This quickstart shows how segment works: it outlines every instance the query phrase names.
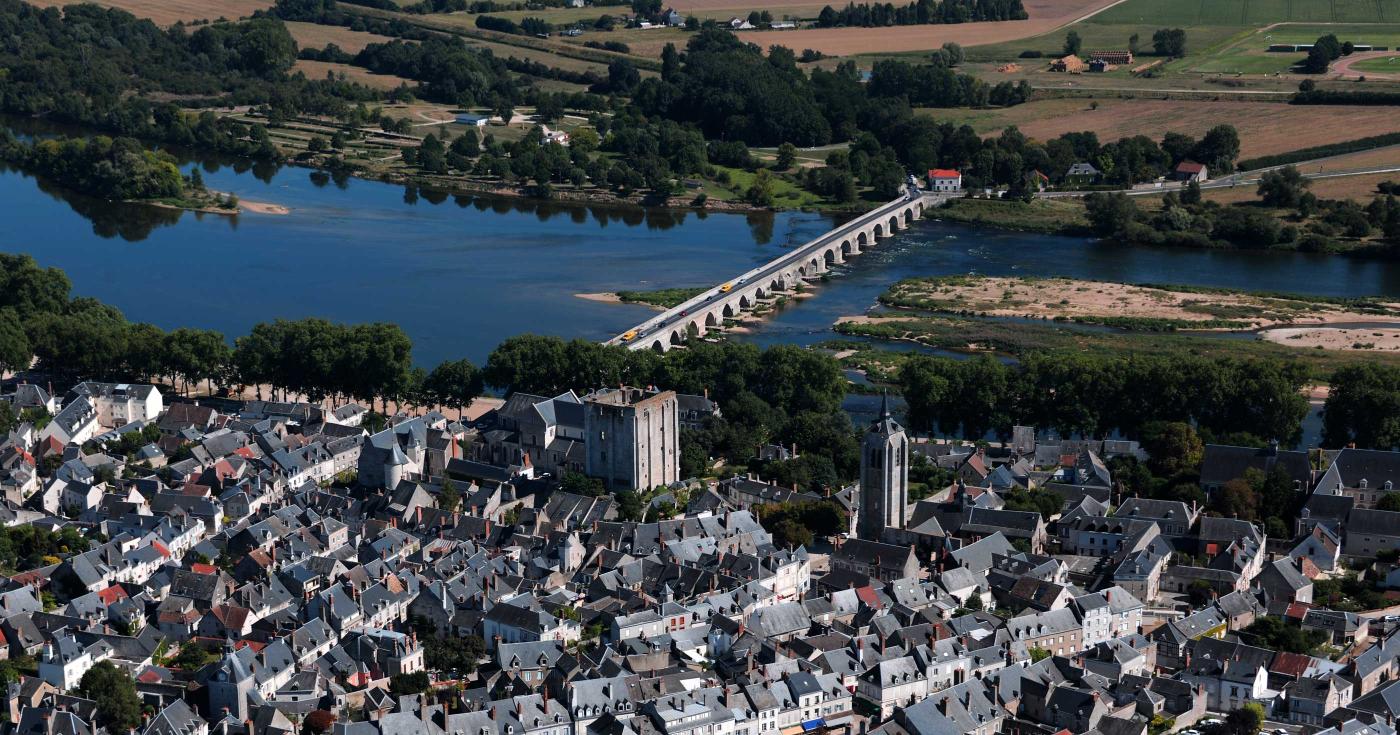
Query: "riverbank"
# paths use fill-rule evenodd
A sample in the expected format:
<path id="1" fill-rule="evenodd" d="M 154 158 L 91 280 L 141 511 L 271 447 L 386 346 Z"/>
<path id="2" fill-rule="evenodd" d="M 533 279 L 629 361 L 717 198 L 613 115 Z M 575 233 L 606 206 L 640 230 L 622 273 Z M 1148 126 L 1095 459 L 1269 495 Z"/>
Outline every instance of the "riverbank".
<path id="1" fill-rule="evenodd" d="M 1028 202 L 986 199 L 960 198 L 950 200 L 942 207 L 932 211 L 929 216 L 964 224 L 988 226 L 1017 231 L 1064 235 L 1091 235 L 1092 231 L 1081 202 L 1069 199 L 1038 199 Z"/>
<path id="2" fill-rule="evenodd" d="M 644 291 L 638 290 L 626 290 L 615 292 L 583 293 L 573 294 L 578 298 L 601 303 L 624 304 L 639 304 L 661 311 L 672 308 L 692 298 L 708 289 L 710 287 L 696 287 L 694 288 L 669 288 Z"/>
<path id="3" fill-rule="evenodd" d="M 832 327 L 837 334 L 865 339 L 918 345 L 928 350 L 972 355 L 989 354 L 1017 360 L 1038 352 L 1058 352 L 1119 357 L 1193 355 L 1264 359 L 1302 364 L 1314 380 L 1324 381 L 1339 367 L 1366 362 L 1400 366 L 1400 351 L 1321 349 L 1304 348 L 1295 341 L 1290 345 L 1246 335 L 1187 333 L 1146 333 L 1104 328 L 1089 328 L 1057 323 L 1031 323 L 1002 319 L 962 318 L 932 315 L 895 314 L 886 316 L 864 315 L 842 318 Z M 872 375 L 891 371 L 907 354 L 867 343 L 846 361 L 849 366 L 872 368 Z"/>
<path id="4" fill-rule="evenodd" d="M 124 200 L 128 203 L 141 204 L 166 209 L 225 216 L 236 216 L 246 213 L 251 213 L 281 216 L 289 215 L 291 211 L 289 207 L 265 202 L 233 199 L 237 202 L 232 207 L 226 204 L 232 195 L 209 191 L 210 197 L 193 200 L 181 199 L 142 199 Z"/>
<path id="5" fill-rule="evenodd" d="M 1140 285 L 1082 279 L 1027 277 L 943 276 L 900 280 L 878 298 L 881 304 L 892 308 L 969 316 L 1046 320 L 1108 326 L 1133 331 L 1215 330 L 1220 331 L 1256 330 L 1283 325 L 1307 324 L 1320 326 L 1392 321 L 1400 329 L 1400 302 L 1372 298 L 1334 299 L 1296 295 L 1164 285 Z"/>

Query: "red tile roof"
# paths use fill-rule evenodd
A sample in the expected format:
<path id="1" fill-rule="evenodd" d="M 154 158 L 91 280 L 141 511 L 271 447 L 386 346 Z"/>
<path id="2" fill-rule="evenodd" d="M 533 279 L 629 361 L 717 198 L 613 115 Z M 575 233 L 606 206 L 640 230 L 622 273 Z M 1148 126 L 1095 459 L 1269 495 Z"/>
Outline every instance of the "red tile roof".
<path id="1" fill-rule="evenodd" d="M 112 585 L 96 593 L 105 605 L 111 605 L 119 601 L 128 597 L 124 589 L 117 585 Z"/>
<path id="2" fill-rule="evenodd" d="M 212 564 L 194 563 L 190 565 L 191 571 L 201 574 L 216 574 L 219 570 Z"/>
<path id="3" fill-rule="evenodd" d="M 1204 165 L 1199 163 L 1187 161 L 1183 161 L 1177 166 L 1175 170 L 1182 173 L 1199 173 L 1205 169 Z"/>
<path id="4" fill-rule="evenodd" d="M 960 178 L 960 172 L 956 170 L 944 169 L 931 169 L 928 174 L 930 178 Z"/>
<path id="5" fill-rule="evenodd" d="M 1278 673 L 1295 678 L 1301 678 L 1311 662 L 1311 658 L 1306 655 L 1280 651 L 1275 656 L 1268 668 L 1270 672 Z"/>

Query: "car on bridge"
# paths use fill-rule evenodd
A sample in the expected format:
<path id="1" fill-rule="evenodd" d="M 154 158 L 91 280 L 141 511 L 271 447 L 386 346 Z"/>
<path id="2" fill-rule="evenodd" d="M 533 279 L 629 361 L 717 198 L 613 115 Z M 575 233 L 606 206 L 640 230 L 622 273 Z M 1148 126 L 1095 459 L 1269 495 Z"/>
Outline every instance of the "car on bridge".
<path id="1" fill-rule="evenodd" d="M 628 331 L 622 335 L 621 339 L 624 343 L 632 340 L 638 335 L 637 330 L 633 329 Z"/>
<path id="2" fill-rule="evenodd" d="M 731 282 L 723 284 L 719 288 L 720 292 L 726 293 L 732 290 L 734 284 Z"/>

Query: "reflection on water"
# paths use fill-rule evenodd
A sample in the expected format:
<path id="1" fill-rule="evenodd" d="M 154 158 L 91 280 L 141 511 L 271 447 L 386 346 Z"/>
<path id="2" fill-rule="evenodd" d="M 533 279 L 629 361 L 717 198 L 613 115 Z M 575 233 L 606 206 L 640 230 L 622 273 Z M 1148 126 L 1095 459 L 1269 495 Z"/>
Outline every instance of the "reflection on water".
<path id="1" fill-rule="evenodd" d="M 415 342 L 415 356 L 423 364 L 464 356 L 479 361 L 506 336 L 527 332 L 600 340 L 619 333 L 653 313 L 644 306 L 604 304 L 575 298 L 574 293 L 712 285 L 768 260 L 832 227 L 836 218 L 811 213 L 710 213 L 490 197 L 360 180 L 335 171 L 318 171 L 239 159 L 198 158 L 175 149 L 184 169 L 199 164 L 209 187 L 249 200 L 288 206 L 291 215 L 205 215 L 77 197 L 0 167 L 0 195 L 8 205 L 0 221 L 0 250 L 25 252 L 68 271 L 78 293 L 95 296 L 122 309 L 131 318 L 164 326 L 198 326 L 238 336 L 259 320 L 316 316 L 347 322 L 386 321 L 401 324 Z M 762 344 L 810 344 L 836 337 L 829 328 L 838 317 L 873 310 L 878 295 L 896 280 L 927 274 L 1050 275 L 1141 283 L 1172 283 L 1347 296 L 1400 296 L 1400 264 L 1296 253 L 1270 254 L 1116 246 L 1078 238 L 1001 231 L 926 220 L 840 267 L 829 280 L 811 286 L 816 296 L 791 304 L 741 337 Z M 54 127 L 20 120 L 11 127 L 30 137 L 55 133 Z M 923 349 L 895 343 L 892 349 Z"/>

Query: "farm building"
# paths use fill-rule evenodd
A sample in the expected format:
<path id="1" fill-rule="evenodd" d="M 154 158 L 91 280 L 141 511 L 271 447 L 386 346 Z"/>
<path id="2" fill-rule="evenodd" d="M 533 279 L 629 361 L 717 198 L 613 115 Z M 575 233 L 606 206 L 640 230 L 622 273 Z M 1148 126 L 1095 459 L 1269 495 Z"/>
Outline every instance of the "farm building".
<path id="1" fill-rule="evenodd" d="M 1188 161 L 1183 161 L 1177 165 L 1174 171 L 1174 178 L 1181 181 L 1193 181 L 1202 182 L 1207 180 L 1208 176 L 1207 168 L 1204 164 Z"/>
<path id="2" fill-rule="evenodd" d="M 476 127 L 486 127 L 488 120 L 488 116 L 471 113 L 457 113 L 455 116 L 455 121 L 460 124 L 470 125 Z"/>
<path id="3" fill-rule="evenodd" d="M 1090 72 L 1098 73 L 1102 73 L 1114 70 L 1116 66 L 1101 59 L 1094 59 L 1089 62 L 1088 68 Z"/>
<path id="4" fill-rule="evenodd" d="M 1112 50 L 1108 51 L 1099 51 L 1091 52 L 1088 56 L 1091 61 L 1100 61 L 1113 66 L 1121 66 L 1133 63 L 1134 57 L 1130 51 L 1120 50 Z"/>
<path id="5" fill-rule="evenodd" d="M 931 190 L 937 192 L 956 192 L 961 190 L 962 178 L 960 172 L 956 170 L 940 169 L 931 169 L 928 173 L 928 183 Z"/>
<path id="6" fill-rule="evenodd" d="M 1055 72 L 1080 73 L 1086 70 L 1086 65 L 1079 57 L 1072 55 L 1068 55 L 1062 58 L 1057 59 L 1050 64 L 1050 71 Z"/>

